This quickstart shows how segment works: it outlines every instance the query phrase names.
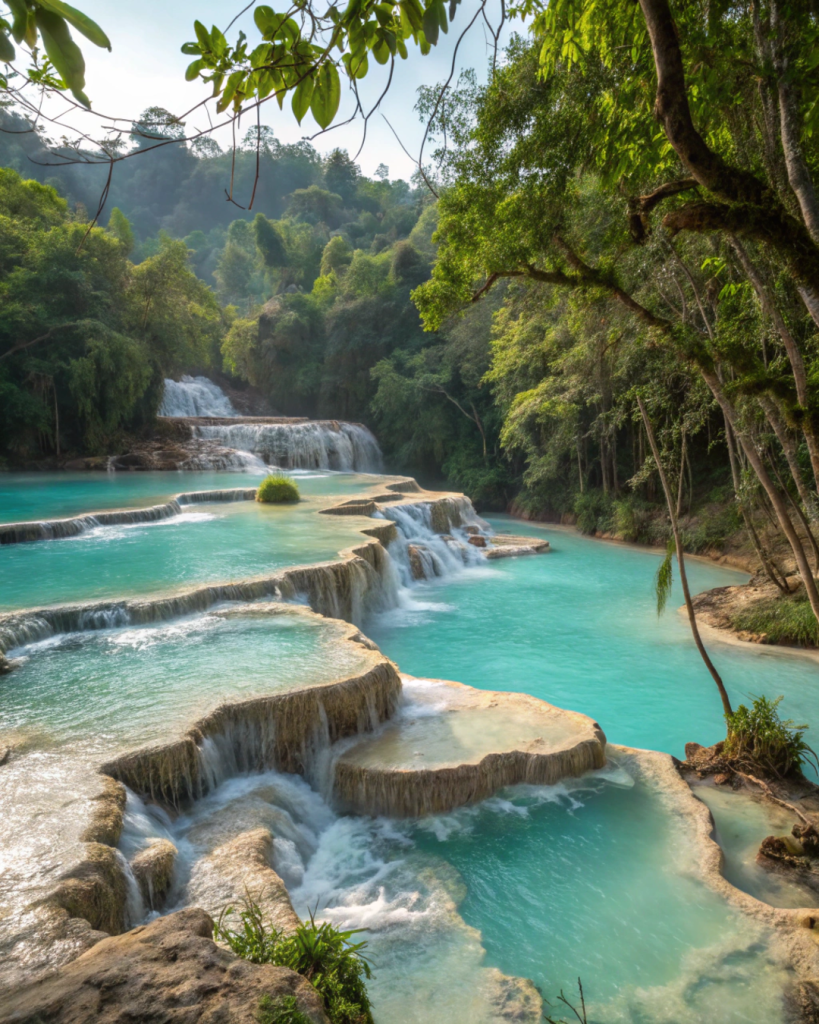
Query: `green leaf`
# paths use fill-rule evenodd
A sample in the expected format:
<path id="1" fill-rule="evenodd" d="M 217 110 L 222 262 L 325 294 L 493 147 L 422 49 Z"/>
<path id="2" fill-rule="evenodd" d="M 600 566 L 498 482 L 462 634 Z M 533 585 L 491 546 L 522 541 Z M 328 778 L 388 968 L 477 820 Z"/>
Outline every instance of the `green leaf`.
<path id="1" fill-rule="evenodd" d="M 200 72 L 205 66 L 204 60 L 200 59 L 191 63 L 187 68 L 185 74 L 186 81 L 192 81 L 198 78 Z"/>
<path id="2" fill-rule="evenodd" d="M 36 22 L 47 54 L 53 65 L 77 100 L 85 106 L 90 108 L 90 103 L 83 91 L 85 83 L 85 65 L 81 51 L 71 37 L 67 24 L 62 18 L 38 6 L 36 13 Z"/>
<path id="3" fill-rule="evenodd" d="M 0 62 L 9 63 L 13 61 L 15 57 L 15 49 L 11 41 L 8 36 L 4 31 L 0 31 Z"/>
<path id="4" fill-rule="evenodd" d="M 382 65 L 386 64 L 390 57 L 390 50 L 383 38 L 379 38 L 372 48 L 373 55 L 378 63 Z"/>
<path id="5" fill-rule="evenodd" d="M 111 51 L 112 47 L 109 38 L 96 22 L 62 0 L 37 0 L 38 5 L 62 17 L 93 43 L 98 46 Z"/>
<path id="6" fill-rule="evenodd" d="M 313 117 L 322 129 L 326 128 L 332 123 L 339 108 L 341 91 L 340 79 L 335 65 L 326 63 L 320 67 L 317 75 L 310 106 Z"/>
<path id="7" fill-rule="evenodd" d="M 293 93 L 292 102 L 292 111 L 300 125 L 311 104 L 311 100 L 314 88 L 314 82 L 310 76 L 303 78 Z"/>
<path id="8" fill-rule="evenodd" d="M 25 38 L 28 20 L 28 11 L 24 0 L 7 0 L 7 4 L 10 9 L 13 17 L 12 33 L 16 42 L 21 44 Z"/>
<path id="9" fill-rule="evenodd" d="M 439 27 L 438 4 L 434 2 L 424 11 L 423 22 L 423 32 L 429 44 L 436 45 L 439 37 Z"/>
<path id="10" fill-rule="evenodd" d="M 202 51 L 211 51 L 213 48 L 210 35 L 204 25 L 198 20 L 194 22 L 194 27 L 197 38 Z"/>
<path id="11" fill-rule="evenodd" d="M 202 51 L 200 46 L 198 43 L 188 42 L 182 45 L 181 50 L 182 54 L 199 56 Z"/>

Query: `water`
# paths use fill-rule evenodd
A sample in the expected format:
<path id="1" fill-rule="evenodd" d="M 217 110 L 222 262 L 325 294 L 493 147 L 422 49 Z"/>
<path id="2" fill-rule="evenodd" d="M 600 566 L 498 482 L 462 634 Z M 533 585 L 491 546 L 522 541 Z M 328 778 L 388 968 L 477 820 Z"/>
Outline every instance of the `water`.
<path id="1" fill-rule="evenodd" d="M 766 867 L 756 860 L 761 840 L 770 835 L 789 835 L 796 818 L 791 812 L 755 795 L 752 790 L 745 789 L 738 795 L 729 787 L 716 787 L 710 783 L 696 784 L 693 791 L 709 808 L 714 818 L 716 838 L 725 856 L 723 876 L 738 888 L 775 907 L 796 908 L 811 906 L 819 902 L 819 896 L 805 889 L 790 878 L 787 869 L 779 870 L 773 865 Z"/>
<path id="2" fill-rule="evenodd" d="M 114 508 L 142 507 L 159 503 L 182 492 L 254 487 L 262 477 L 263 471 L 235 473 L 222 471 L 93 473 L 0 473 L 0 523 L 61 518 Z M 339 496 L 357 492 L 377 484 L 378 478 L 361 475 L 323 472 L 293 474 L 302 494 L 306 496 Z"/>
<path id="3" fill-rule="evenodd" d="M 657 618 L 653 582 L 660 555 L 653 552 L 595 541 L 570 532 L 517 523 L 501 516 L 490 519 L 498 531 L 545 536 L 553 546 L 549 554 L 505 560 L 417 586 L 405 608 L 368 621 L 366 631 L 407 674 L 452 679 L 480 688 L 526 692 L 559 706 L 581 712 L 599 721 L 611 742 L 669 752 L 682 759 L 687 741 L 710 744 L 725 736 L 719 695 L 694 646 L 687 622 L 676 610 L 683 600 L 677 579 L 664 616 Z M 782 714 L 819 729 L 819 692 L 816 663 L 799 656 L 710 641 L 709 648 L 735 704 L 761 693 L 784 696 Z M 746 575 L 694 560 L 687 561 L 692 591 L 745 582 Z"/>
<path id="4" fill-rule="evenodd" d="M 236 417 L 240 415 L 235 409 L 226 395 L 214 382 L 204 376 L 194 377 L 185 374 L 178 383 L 170 379 L 165 379 L 163 398 L 158 415 L 173 417 Z"/>
<path id="5" fill-rule="evenodd" d="M 215 913 L 229 888 L 203 885 L 213 847 L 261 825 L 274 833 L 273 866 L 287 882 L 295 909 L 304 918 L 310 910 L 344 928 L 364 928 L 376 974 L 370 986 L 377 1024 L 422 1024 L 434 1018 L 452 1024 L 490 1024 L 501 1019 L 497 1009 L 510 994 L 501 974 L 530 976 L 554 1003 L 562 987 L 570 995 L 580 974 L 593 1021 L 692 1024 L 708 1019 L 738 1024 L 775 1024 L 782 1020 L 781 991 L 786 977 L 763 929 L 726 906 L 701 880 L 689 824 L 631 765 L 594 777 L 551 788 L 519 787 L 473 808 L 413 823 L 337 816 L 301 781 L 272 772 L 230 781 L 176 822 L 146 828 L 144 819 L 131 823 L 131 835 L 167 834 L 179 848 L 175 905 L 198 901 Z M 240 902 L 241 888 L 228 902 Z"/>
<path id="6" fill-rule="evenodd" d="M 700 878 L 690 827 L 656 786 L 629 764 L 622 770 L 552 789 L 519 789 L 454 814 L 412 823 L 337 816 L 303 780 L 268 773 L 231 779 L 173 824 L 132 806 L 126 846 L 165 829 L 181 850 L 175 903 L 216 901 L 225 895 L 205 863 L 219 842 L 260 825 L 274 833 L 273 866 L 283 877 L 302 917 L 311 909 L 345 927 L 366 927 L 378 970 L 372 988 L 378 1024 L 420 1024 L 436 1017 L 454 1024 L 490 1024 L 511 992 L 501 973 L 535 979 L 551 1001 L 580 974 L 596 1021 L 687 1024 L 705 1020 L 774 1024 L 782 1020 L 780 1001 L 785 976 L 766 934 L 715 895 Z M 430 551 L 430 566 L 447 574 L 403 592 L 398 609 L 370 620 L 365 630 L 405 672 L 499 690 L 521 690 L 598 719 L 612 741 L 681 753 L 685 741 L 711 742 L 722 735 L 719 699 L 671 598 L 667 615 L 657 621 L 652 588 L 659 555 L 547 529 L 554 550 L 549 555 L 485 563 L 428 535 L 426 516 L 395 509 L 388 513 Z M 56 807 L 82 806 L 89 795 L 88 756 L 71 757 L 72 737 L 87 732 L 96 759 L 103 752 L 95 743 L 130 744 L 150 731 L 151 699 L 171 727 L 192 721 L 194 707 L 230 687 L 275 686 L 275 673 L 263 680 L 252 668 L 278 662 L 258 655 L 266 640 L 219 623 L 212 637 L 201 621 L 186 639 L 169 632 L 153 675 L 152 655 L 106 634 L 58 639 L 54 648 L 42 644 L 20 670 L 25 685 L 8 708 L 30 708 L 15 725 L 29 752 L 3 769 L 9 806 L 27 817 L 21 824 L 10 813 L 2 852 L 17 850 L 9 897 L 19 901 L 56 872 L 76 838 L 64 823 L 56 841 Z M 332 556 L 362 521 L 313 515 L 319 499 L 287 510 L 255 506 L 197 507 L 194 514 L 219 517 L 134 528 L 135 543 L 127 535 L 42 542 L 0 550 L 0 568 L 7 552 L 68 550 L 61 572 L 52 554 L 0 576 L 0 600 L 6 600 L 6 580 L 20 589 L 14 599 L 31 605 L 104 591 L 118 597 L 198 579 L 239 578 L 267 571 L 285 551 L 299 562 L 317 561 L 332 536 Z M 785 693 L 785 714 L 819 722 L 814 665 L 803 659 L 716 644 L 713 650 L 734 699 L 756 692 Z M 742 574 L 691 561 L 693 589 L 743 581 Z M 497 518 L 492 524 L 506 532 L 541 533 L 538 527 Z M 409 583 L 407 540 L 393 546 L 400 575 Z M 117 717 L 119 679 L 134 688 L 124 715 Z M 118 671 L 113 659 L 134 657 L 138 672 Z M 166 694 L 162 664 L 176 666 Z M 67 673 L 63 701 L 51 684 Z M 210 643 L 224 661 L 208 666 Z M 93 677 L 83 678 L 83 664 L 95 665 Z"/>
<path id="7" fill-rule="evenodd" d="M 51 891 L 57 879 L 85 856 L 81 837 L 101 783 L 96 769 L 104 761 L 140 746 L 177 740 L 200 717 L 228 699 L 240 699 L 329 682 L 359 672 L 365 663 L 361 648 L 340 641 L 347 628 L 309 613 L 267 605 L 212 613 L 151 627 L 65 635 L 19 649 L 23 664 L 0 680 L 0 748 L 10 744 L 14 754 L 2 768 L 0 809 L 3 831 L 0 859 L 0 984 L 14 978 L 22 967 L 33 971 L 53 964 L 66 955 L 50 931 L 25 908 Z"/>
<path id="8" fill-rule="evenodd" d="M 338 622 L 300 613 L 274 614 L 287 607 L 264 605 L 231 607 L 158 625 L 59 635 L 15 650 L 20 666 L 0 680 L 0 737 L 36 732 L 51 746 L 70 741 L 105 756 L 114 751 L 179 736 L 195 721 L 226 699 L 238 700 L 311 685 L 354 674 L 364 664 L 358 648 L 340 641 L 348 630 Z"/>
<path id="9" fill-rule="evenodd" d="M 11 610 L 40 605 L 140 595 L 196 583 L 233 581 L 274 572 L 282 567 L 337 558 L 340 550 L 360 540 L 360 518 L 316 515 L 318 510 L 332 503 L 349 481 L 355 490 L 355 478 L 339 485 L 337 476 L 309 481 L 301 477 L 299 481 L 304 500 L 295 505 L 266 505 L 251 501 L 190 506 L 180 515 L 155 522 L 98 527 L 74 537 L 3 546 L 0 550 L 0 610 Z M 372 479 L 360 481 L 364 486 L 372 486 Z"/>
<path id="10" fill-rule="evenodd" d="M 198 425 L 193 428 L 197 437 L 213 440 L 229 448 L 252 453 L 272 465 L 284 468 L 321 469 L 379 473 L 382 467 L 382 457 L 377 441 L 370 431 L 362 425 L 332 421 L 316 421 L 288 424 L 238 422 L 215 425 Z"/>

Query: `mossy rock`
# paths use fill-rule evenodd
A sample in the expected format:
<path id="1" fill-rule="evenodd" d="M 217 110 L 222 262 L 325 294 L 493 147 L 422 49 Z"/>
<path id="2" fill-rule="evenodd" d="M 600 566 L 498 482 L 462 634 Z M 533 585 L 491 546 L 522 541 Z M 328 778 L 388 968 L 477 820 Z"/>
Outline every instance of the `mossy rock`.
<path id="1" fill-rule="evenodd" d="M 257 491 L 256 500 L 263 503 L 294 503 L 300 500 L 299 490 L 294 481 L 284 475 L 270 475 L 263 480 Z"/>

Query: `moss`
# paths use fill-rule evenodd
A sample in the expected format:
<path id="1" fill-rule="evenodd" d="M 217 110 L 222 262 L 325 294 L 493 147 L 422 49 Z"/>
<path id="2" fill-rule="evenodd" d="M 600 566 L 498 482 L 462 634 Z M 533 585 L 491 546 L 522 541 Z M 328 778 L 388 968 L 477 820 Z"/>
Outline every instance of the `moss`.
<path id="1" fill-rule="evenodd" d="M 96 843 L 89 843 L 86 848 L 85 859 L 63 877 L 50 901 L 66 910 L 70 916 L 83 918 L 91 924 L 92 928 L 114 934 L 119 934 L 124 930 L 127 893 L 127 883 L 116 851 L 111 847 Z"/>
<path id="2" fill-rule="evenodd" d="M 819 646 L 819 627 L 806 596 L 803 592 L 797 595 L 763 599 L 750 605 L 731 616 L 731 626 L 739 631 L 762 635 L 766 643 L 815 647 Z"/>
<path id="3" fill-rule="evenodd" d="M 126 798 L 126 791 L 122 784 L 107 776 L 103 776 L 103 790 L 92 799 L 91 819 L 88 826 L 82 835 L 82 841 L 90 843 L 99 843 L 110 846 L 116 846 L 121 835 Z"/>
<path id="4" fill-rule="evenodd" d="M 263 480 L 257 491 L 256 500 L 263 503 L 291 503 L 298 502 L 300 498 L 298 487 L 290 478 L 282 475 L 270 475 Z"/>

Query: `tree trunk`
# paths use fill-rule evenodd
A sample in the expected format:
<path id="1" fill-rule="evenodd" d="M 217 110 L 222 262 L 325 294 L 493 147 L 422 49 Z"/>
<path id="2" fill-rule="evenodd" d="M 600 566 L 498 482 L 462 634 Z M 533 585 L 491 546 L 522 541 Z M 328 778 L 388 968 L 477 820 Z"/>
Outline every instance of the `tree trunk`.
<path id="1" fill-rule="evenodd" d="M 809 562 L 800 539 L 796 532 L 783 499 L 773 482 L 752 439 L 738 427 L 736 412 L 733 405 L 725 394 L 714 371 L 700 365 L 700 371 L 729 422 L 749 462 L 768 496 L 779 524 L 790 544 L 815 617 L 819 623 L 819 595 Z"/>
<path id="2" fill-rule="evenodd" d="M 785 37 L 786 29 L 779 0 L 771 0 L 771 27 L 773 35 L 773 60 L 777 78 L 780 124 L 780 134 L 789 183 L 798 202 L 804 222 L 814 242 L 819 244 L 819 206 L 813 182 L 800 145 L 799 108 L 786 52 L 787 42 Z"/>
<path id="3" fill-rule="evenodd" d="M 804 412 L 802 427 L 812 466 L 815 489 L 819 490 L 819 442 L 815 434 L 810 416 L 810 407 L 806 369 L 802 355 L 773 298 L 762 280 L 761 276 L 737 238 L 732 236 L 731 241 L 746 274 L 754 287 L 764 313 L 770 318 L 785 348 L 791 367 L 798 401 Z"/>
<path id="4" fill-rule="evenodd" d="M 686 574 L 684 553 L 671 490 L 663 467 L 651 424 L 642 398 L 638 396 L 637 400 L 663 489 L 673 532 L 680 575 L 688 618 L 694 640 L 701 657 L 717 686 L 726 718 L 732 714 L 732 709 L 728 695 L 720 675 L 711 660 L 704 646 L 699 632 Z"/>

